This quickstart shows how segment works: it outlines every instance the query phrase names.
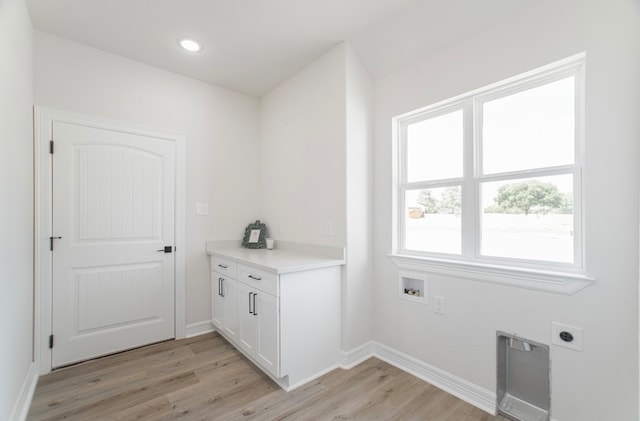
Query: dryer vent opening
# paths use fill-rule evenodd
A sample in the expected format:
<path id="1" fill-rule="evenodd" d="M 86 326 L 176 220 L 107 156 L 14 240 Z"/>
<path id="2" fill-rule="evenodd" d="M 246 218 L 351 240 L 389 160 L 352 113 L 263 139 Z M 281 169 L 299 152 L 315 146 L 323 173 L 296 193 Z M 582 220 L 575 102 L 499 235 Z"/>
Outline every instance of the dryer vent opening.
<path id="1" fill-rule="evenodd" d="M 548 345 L 541 344 L 503 332 L 497 332 L 497 402 L 498 414 L 517 421 L 548 421 L 550 417 L 550 376 L 549 349 Z"/>

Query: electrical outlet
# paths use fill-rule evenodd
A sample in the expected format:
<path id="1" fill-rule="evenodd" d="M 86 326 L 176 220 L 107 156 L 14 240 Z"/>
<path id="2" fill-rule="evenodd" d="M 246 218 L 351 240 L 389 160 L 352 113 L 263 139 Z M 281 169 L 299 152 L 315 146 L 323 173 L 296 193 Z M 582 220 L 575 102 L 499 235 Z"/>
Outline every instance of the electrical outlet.
<path id="1" fill-rule="evenodd" d="M 551 335 L 551 344 L 582 352 L 583 348 L 583 328 L 572 326 L 554 322 L 552 322 Z"/>
<path id="2" fill-rule="evenodd" d="M 434 309 L 433 311 L 438 314 L 444 315 L 445 313 L 445 298 L 440 296 L 435 296 L 434 299 Z"/>
<path id="3" fill-rule="evenodd" d="M 283 233 L 283 225 L 284 224 L 280 223 L 278 225 L 278 233 L 281 234 Z"/>
<path id="4" fill-rule="evenodd" d="M 328 221 L 326 224 L 326 236 L 329 237 L 333 236 L 333 230 L 332 223 Z"/>

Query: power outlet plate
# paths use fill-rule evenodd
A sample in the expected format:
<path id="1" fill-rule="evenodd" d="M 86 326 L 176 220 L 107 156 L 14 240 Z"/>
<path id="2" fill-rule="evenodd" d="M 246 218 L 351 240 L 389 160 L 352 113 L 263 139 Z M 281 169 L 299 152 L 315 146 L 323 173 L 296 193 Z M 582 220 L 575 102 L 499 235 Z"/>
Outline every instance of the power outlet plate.
<path id="1" fill-rule="evenodd" d="M 443 315 L 445 314 L 445 301 L 444 297 L 438 296 L 434 296 L 434 309 L 433 311 L 438 314 Z"/>
<path id="2" fill-rule="evenodd" d="M 551 333 L 551 344 L 582 352 L 583 348 L 583 329 L 579 327 L 564 324 L 555 322 L 552 322 Z"/>

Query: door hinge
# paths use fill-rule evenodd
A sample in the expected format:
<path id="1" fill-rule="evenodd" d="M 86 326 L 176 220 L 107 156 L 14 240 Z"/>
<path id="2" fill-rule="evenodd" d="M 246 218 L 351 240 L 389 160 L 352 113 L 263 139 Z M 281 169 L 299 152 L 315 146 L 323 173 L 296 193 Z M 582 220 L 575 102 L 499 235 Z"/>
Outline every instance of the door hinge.
<path id="1" fill-rule="evenodd" d="M 49 145 L 49 150 L 50 154 L 53 154 L 54 152 L 54 141 L 52 140 L 50 140 Z"/>
<path id="2" fill-rule="evenodd" d="M 53 349 L 54 343 L 54 335 L 50 335 L 49 338 L 49 349 Z"/>

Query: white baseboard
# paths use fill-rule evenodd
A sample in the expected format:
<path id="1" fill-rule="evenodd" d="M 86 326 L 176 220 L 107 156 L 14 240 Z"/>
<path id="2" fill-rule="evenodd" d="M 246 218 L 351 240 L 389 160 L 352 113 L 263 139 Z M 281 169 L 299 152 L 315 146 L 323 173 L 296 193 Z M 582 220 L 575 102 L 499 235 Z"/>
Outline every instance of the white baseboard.
<path id="1" fill-rule="evenodd" d="M 452 374 L 405 354 L 379 343 L 375 343 L 375 348 L 374 355 L 378 358 L 431 384 L 477 407 L 487 412 L 495 415 L 496 411 L 496 394 Z"/>
<path id="2" fill-rule="evenodd" d="M 10 421 L 22 421 L 26 420 L 33 397 L 39 376 L 38 375 L 38 371 L 35 363 L 31 363 L 17 400 L 9 418 Z"/>
<path id="3" fill-rule="evenodd" d="M 340 369 L 343 367 L 336 365 L 327 368 L 303 380 L 297 382 L 293 384 L 283 385 L 281 383 L 281 387 L 287 392 L 289 392 L 314 380 L 336 369 Z M 280 384 L 277 380 L 276 382 Z"/>
<path id="4" fill-rule="evenodd" d="M 340 364 L 343 369 L 350 369 L 363 362 L 374 355 L 375 347 L 374 342 L 370 341 L 355 348 L 349 351 L 341 351 L 341 355 L 342 359 Z"/>
<path id="5" fill-rule="evenodd" d="M 454 375 L 380 343 L 373 341 L 362 345 L 350 351 L 341 351 L 342 357 L 341 366 L 346 369 L 351 368 L 371 357 L 375 357 L 392 365 L 441 389 L 491 414 L 496 414 L 496 394 Z"/>
<path id="6" fill-rule="evenodd" d="M 216 331 L 215 326 L 209 321 L 205 321 L 203 322 L 199 322 L 190 324 L 186 326 L 185 338 L 188 338 Z"/>

